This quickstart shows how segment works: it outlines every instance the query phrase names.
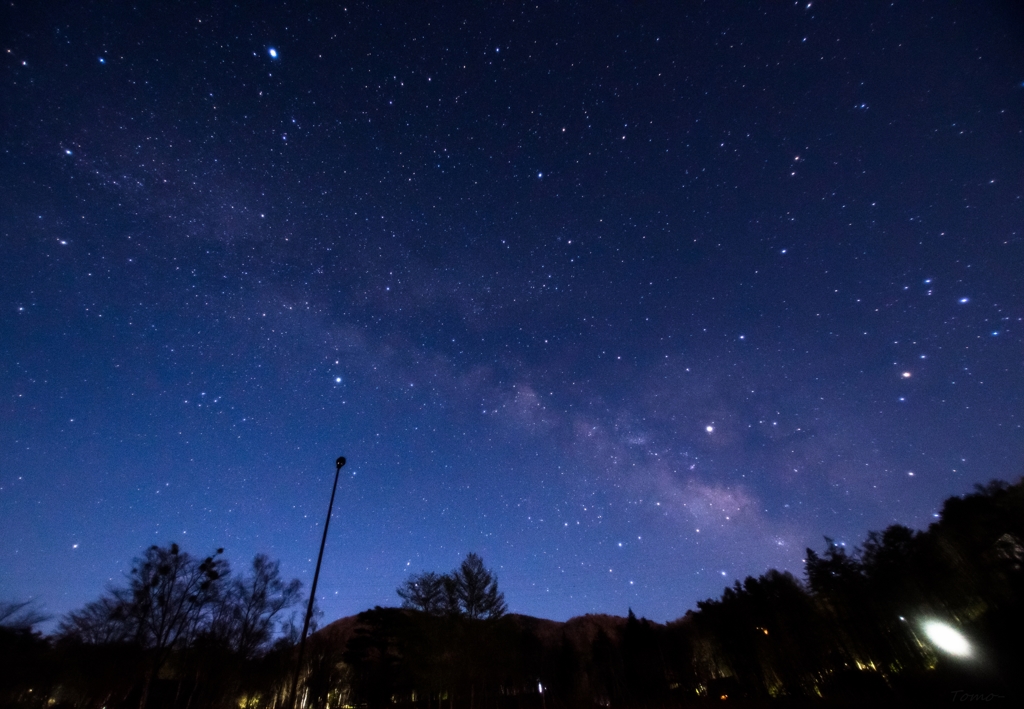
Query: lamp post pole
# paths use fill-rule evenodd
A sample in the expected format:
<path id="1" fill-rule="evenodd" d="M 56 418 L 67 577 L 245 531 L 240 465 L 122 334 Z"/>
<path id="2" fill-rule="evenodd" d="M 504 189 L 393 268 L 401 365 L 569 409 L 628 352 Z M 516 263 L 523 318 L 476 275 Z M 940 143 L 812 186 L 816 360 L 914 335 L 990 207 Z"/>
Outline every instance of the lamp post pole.
<path id="1" fill-rule="evenodd" d="M 341 468 L 345 465 L 346 461 L 345 457 L 338 457 L 336 461 L 336 474 L 330 500 L 317 562 L 316 566 L 299 646 L 298 657 L 291 692 L 291 707 L 294 709 L 296 704 L 298 683 L 304 657 L 306 638 L 314 606 L 315 596 L 331 515 Z"/>

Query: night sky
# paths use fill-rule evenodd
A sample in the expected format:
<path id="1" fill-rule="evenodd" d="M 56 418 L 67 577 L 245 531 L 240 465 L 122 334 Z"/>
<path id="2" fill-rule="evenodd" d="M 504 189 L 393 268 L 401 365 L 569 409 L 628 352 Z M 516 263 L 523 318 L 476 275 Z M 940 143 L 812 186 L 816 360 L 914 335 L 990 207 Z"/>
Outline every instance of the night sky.
<path id="1" fill-rule="evenodd" d="M 561 620 L 591 611 L 674 619 L 739 578 L 779 567 L 801 576 L 804 550 L 829 536 L 851 547 L 891 523 L 927 527 L 945 499 L 994 478 L 1017 480 L 1024 470 L 1024 14 L 1015 3 L 879 3 L 393 2 L 362 4 L 9 3 L 2 11 L 0 122 L 0 600 L 30 600 L 57 617 L 97 597 L 149 545 L 175 541 L 197 555 L 220 547 L 239 570 L 259 551 L 281 560 L 283 574 L 311 581 L 337 455 L 346 455 L 318 591 L 325 621 L 399 601 L 393 590 L 412 572 L 449 570 L 473 550 L 496 572 L 511 611 Z"/>

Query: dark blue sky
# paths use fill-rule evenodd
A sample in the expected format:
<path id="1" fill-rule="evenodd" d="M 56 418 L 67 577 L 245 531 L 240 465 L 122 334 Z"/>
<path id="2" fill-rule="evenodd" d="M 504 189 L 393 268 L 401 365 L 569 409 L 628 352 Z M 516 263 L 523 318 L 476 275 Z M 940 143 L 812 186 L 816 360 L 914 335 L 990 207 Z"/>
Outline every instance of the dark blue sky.
<path id="1" fill-rule="evenodd" d="M 451 569 L 471 550 L 496 571 L 512 611 L 560 619 L 592 611 L 673 619 L 738 578 L 774 567 L 801 574 L 804 549 L 828 535 L 850 545 L 893 522 L 926 527 L 944 498 L 992 478 L 1017 479 L 1024 470 L 1024 13 L 1012 3 L 762 3 L 395 3 L 187 5 L 17 2 L 3 9 L 0 181 L 0 599 L 33 599 L 54 615 L 79 607 L 121 577 L 145 546 L 175 541 L 197 554 L 222 546 L 237 567 L 264 551 L 309 583 L 337 455 L 347 455 L 319 587 L 326 620 L 398 601 L 393 589 L 412 572 Z"/>

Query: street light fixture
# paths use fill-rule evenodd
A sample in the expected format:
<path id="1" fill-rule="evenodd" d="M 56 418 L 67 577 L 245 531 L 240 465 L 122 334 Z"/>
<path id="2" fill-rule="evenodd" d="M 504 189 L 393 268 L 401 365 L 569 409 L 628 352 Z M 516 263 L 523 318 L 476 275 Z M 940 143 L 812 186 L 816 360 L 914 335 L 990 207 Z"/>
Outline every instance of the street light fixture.
<path id="1" fill-rule="evenodd" d="M 319 575 L 327 536 L 328 528 L 331 517 L 340 471 L 347 461 L 342 455 L 336 459 L 336 474 L 330 500 L 317 562 L 316 566 L 300 641 L 298 657 L 291 692 L 291 707 L 294 709 L 297 697 L 298 682 L 304 657 L 304 651 L 307 633 L 312 615 Z"/>

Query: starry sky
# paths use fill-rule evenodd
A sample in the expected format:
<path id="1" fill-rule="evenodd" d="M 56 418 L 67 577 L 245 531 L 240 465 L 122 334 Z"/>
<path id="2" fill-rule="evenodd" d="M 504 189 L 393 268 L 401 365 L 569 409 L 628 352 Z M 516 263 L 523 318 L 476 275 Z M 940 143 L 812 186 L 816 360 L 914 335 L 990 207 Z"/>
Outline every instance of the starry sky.
<path id="1" fill-rule="evenodd" d="M 590 611 L 674 619 L 736 579 L 777 567 L 801 575 L 804 550 L 828 535 L 850 546 L 891 523 L 926 527 L 944 499 L 993 478 L 1016 480 L 1024 470 L 1024 13 L 1013 3 L 424 2 L 322 3 L 36 3 L 16 1 L 3 8 L 0 207 L 0 599 L 35 601 L 58 617 L 119 582 L 145 546 L 176 541 L 197 555 L 221 547 L 239 570 L 258 551 L 281 560 L 284 574 L 311 581 L 337 455 L 346 455 L 318 593 L 326 621 L 399 600 L 393 590 L 412 572 L 449 570 L 473 550 L 495 571 L 512 611 L 561 620 Z"/>

